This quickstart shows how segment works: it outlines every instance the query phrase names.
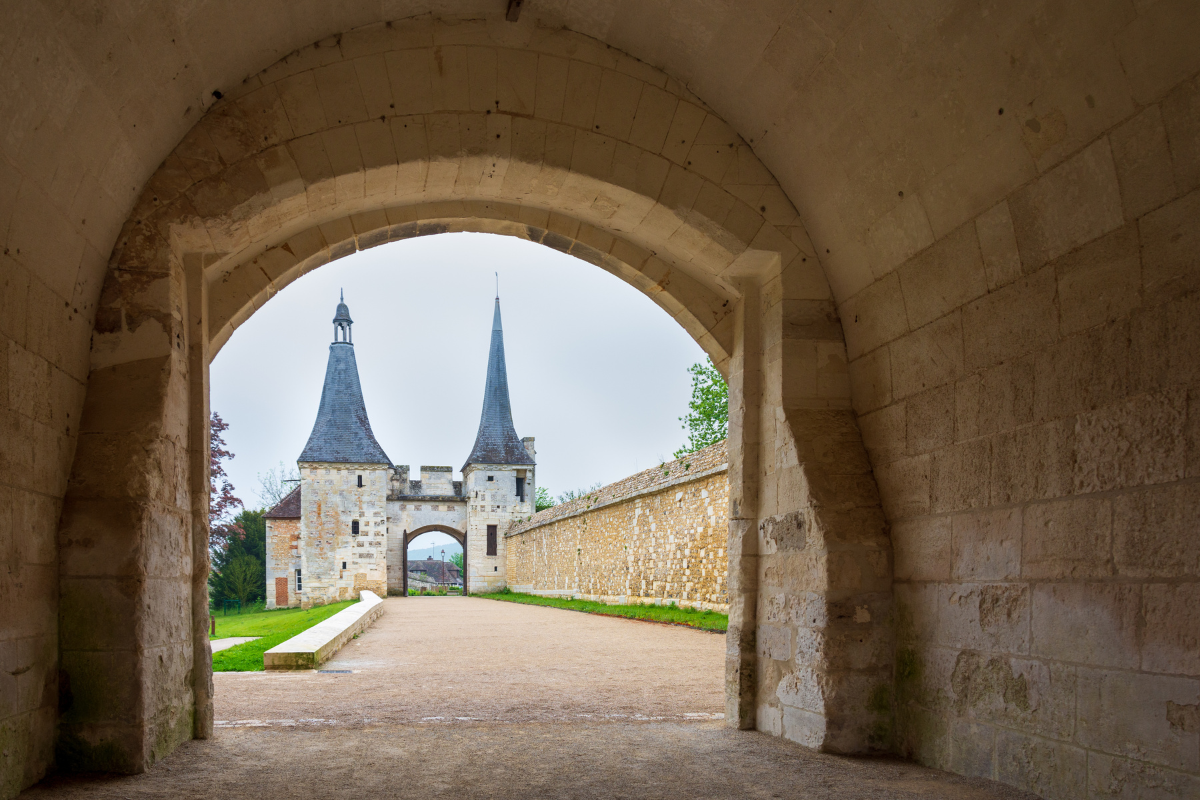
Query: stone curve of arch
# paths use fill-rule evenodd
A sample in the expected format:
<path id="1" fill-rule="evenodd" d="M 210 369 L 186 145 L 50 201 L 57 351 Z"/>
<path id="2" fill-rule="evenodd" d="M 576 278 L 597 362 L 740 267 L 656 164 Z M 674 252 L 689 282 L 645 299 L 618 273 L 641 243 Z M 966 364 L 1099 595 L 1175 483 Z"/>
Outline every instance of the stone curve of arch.
<path id="1" fill-rule="evenodd" d="M 441 532 L 451 536 L 457 540 L 460 545 L 464 544 L 467 533 L 449 526 L 438 524 L 429 524 L 413 530 L 406 533 L 406 544 L 411 542 L 416 538 L 427 533 L 436 532 Z"/>
<path id="2" fill-rule="evenodd" d="M 581 35 L 557 31 L 540 40 L 540 49 L 516 48 L 487 39 L 487 31 L 474 28 L 457 44 L 413 43 L 412 36 L 440 24 L 411 20 L 354 31 L 296 52 L 248 79 L 201 118 L 150 179 L 115 244 L 95 324 L 93 368 L 169 352 L 174 324 L 165 310 L 144 302 L 147 286 L 170 279 L 171 267 L 199 255 L 209 284 L 213 353 L 227 340 L 233 329 L 297 275 L 357 249 L 428 231 L 428 226 L 506 233 L 540 241 L 607 269 L 649 295 L 677 319 L 723 368 L 728 358 L 738 262 L 761 252 L 777 254 L 779 267 L 802 274 L 792 294 L 825 302 L 832 294 L 797 213 L 773 177 L 731 127 L 661 72 L 615 50 L 603 65 L 605 49 L 576 47 Z M 164 335 L 136 330 L 156 316 Z"/>

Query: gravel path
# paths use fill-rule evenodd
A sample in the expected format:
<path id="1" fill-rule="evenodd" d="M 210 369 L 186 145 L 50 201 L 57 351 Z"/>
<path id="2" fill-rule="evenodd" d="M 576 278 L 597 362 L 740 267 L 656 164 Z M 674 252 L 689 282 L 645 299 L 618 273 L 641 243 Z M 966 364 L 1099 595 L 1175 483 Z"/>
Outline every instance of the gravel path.
<path id="1" fill-rule="evenodd" d="M 216 673 L 215 717 L 219 726 L 304 726 L 400 723 L 526 722 L 583 719 L 714 719 L 723 713 L 724 636 L 683 628 L 468 597 L 387 598 L 384 615 L 317 672 Z"/>

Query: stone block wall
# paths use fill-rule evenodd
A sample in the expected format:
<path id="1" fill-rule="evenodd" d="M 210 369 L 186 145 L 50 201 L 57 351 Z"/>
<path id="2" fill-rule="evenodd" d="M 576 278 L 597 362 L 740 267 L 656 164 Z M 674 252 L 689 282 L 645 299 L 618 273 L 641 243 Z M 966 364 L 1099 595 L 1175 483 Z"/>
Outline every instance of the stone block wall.
<path id="1" fill-rule="evenodd" d="M 506 534 L 508 583 L 514 590 L 567 595 L 610 603 L 663 603 L 674 600 L 680 606 L 728 610 L 726 545 L 729 499 L 726 446 L 722 442 L 678 460 L 645 471 L 514 524 Z"/>
<path id="2" fill-rule="evenodd" d="M 902 753 L 939 768 L 997 779 L 1048 797 L 1200 797 L 1200 366 L 1200 78 L 1167 89 L 1142 92 L 1141 103 L 1099 136 L 842 303 L 856 407 L 891 528 L 896 559 L 898 747 Z"/>

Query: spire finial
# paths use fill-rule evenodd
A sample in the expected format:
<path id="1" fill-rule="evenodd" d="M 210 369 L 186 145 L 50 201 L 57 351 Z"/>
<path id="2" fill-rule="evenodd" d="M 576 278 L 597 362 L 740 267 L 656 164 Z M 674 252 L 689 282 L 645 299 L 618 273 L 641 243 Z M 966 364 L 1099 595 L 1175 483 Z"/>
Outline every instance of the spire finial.
<path id="1" fill-rule="evenodd" d="M 341 289 L 340 290 L 340 302 L 344 302 L 344 288 L 343 288 Z"/>
<path id="2" fill-rule="evenodd" d="M 498 272 L 495 272 L 496 286 L 496 299 L 498 302 Z"/>

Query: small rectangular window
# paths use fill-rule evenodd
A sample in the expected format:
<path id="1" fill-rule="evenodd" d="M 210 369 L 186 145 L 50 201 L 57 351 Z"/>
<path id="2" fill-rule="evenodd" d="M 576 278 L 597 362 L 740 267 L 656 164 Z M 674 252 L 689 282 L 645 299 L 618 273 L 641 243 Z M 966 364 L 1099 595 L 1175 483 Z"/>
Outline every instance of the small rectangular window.
<path id="1" fill-rule="evenodd" d="M 352 520 L 352 528 L 351 532 L 353 536 L 359 535 L 359 520 Z"/>
<path id="2" fill-rule="evenodd" d="M 497 555 L 497 525 L 487 525 L 487 556 L 493 556 Z"/>
<path id="3" fill-rule="evenodd" d="M 490 481 L 488 482 L 494 481 L 494 476 L 490 475 L 487 476 L 487 481 Z"/>
<path id="4" fill-rule="evenodd" d="M 523 503 L 525 499 L 525 478 L 521 477 L 516 477 L 516 494 Z"/>
<path id="5" fill-rule="evenodd" d="M 297 568 L 295 571 L 295 577 L 296 591 L 299 592 L 302 590 L 302 584 L 301 569 Z"/>
<path id="6" fill-rule="evenodd" d="M 357 479 L 357 486 L 361 488 L 364 484 L 363 483 L 363 476 L 358 474 Z"/>
<path id="7" fill-rule="evenodd" d="M 342 564 L 342 568 L 343 570 L 347 569 L 347 562 L 343 561 Z"/>

